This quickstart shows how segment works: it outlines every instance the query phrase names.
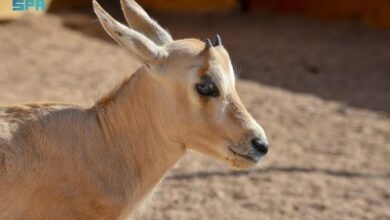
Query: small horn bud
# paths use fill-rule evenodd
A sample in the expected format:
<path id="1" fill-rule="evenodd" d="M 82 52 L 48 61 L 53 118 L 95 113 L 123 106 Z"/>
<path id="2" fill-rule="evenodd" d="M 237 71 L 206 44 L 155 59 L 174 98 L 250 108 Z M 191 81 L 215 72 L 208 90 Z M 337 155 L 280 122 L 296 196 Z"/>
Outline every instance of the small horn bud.
<path id="1" fill-rule="evenodd" d="M 220 35 L 217 34 L 215 40 L 214 46 L 221 46 L 222 45 L 222 41 Z"/>
<path id="2" fill-rule="evenodd" d="M 210 49 L 212 47 L 212 43 L 211 43 L 210 39 L 206 39 L 205 45 L 206 43 L 206 49 Z"/>

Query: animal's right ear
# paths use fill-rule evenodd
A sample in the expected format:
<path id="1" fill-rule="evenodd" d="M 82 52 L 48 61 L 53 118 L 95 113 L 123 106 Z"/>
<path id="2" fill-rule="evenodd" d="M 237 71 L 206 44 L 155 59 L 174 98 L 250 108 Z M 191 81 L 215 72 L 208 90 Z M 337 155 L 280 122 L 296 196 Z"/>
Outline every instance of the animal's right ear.
<path id="1" fill-rule="evenodd" d="M 139 58 L 141 62 L 142 62 L 148 65 L 152 65 L 156 63 L 159 59 L 163 59 L 167 56 L 167 52 L 161 47 L 157 45 L 152 41 L 139 32 L 135 31 L 120 23 L 113 18 L 94 0 L 93 2 L 94 10 L 100 22 L 108 34 L 119 43 Z"/>

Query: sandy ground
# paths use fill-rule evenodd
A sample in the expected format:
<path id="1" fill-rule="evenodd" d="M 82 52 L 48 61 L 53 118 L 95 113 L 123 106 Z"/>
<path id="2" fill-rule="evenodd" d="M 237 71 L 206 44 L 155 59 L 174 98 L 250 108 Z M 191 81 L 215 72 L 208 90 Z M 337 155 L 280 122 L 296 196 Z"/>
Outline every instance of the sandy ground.
<path id="1" fill-rule="evenodd" d="M 187 17 L 159 16 L 175 37 L 194 36 L 204 38 L 218 32 L 223 35 L 225 43 L 240 71 L 242 80 L 238 81 L 238 91 L 249 110 L 265 129 L 272 146 L 269 154 L 254 170 L 242 172 L 232 172 L 210 159 L 192 152 L 187 154 L 165 179 L 139 219 L 224 219 L 235 220 L 298 219 L 302 220 L 323 219 L 365 219 L 388 220 L 390 216 L 390 33 L 348 23 L 326 23 L 307 21 L 303 19 L 259 14 L 245 16 L 233 15 Z M 98 97 L 132 72 L 135 66 L 126 52 L 105 38 L 95 20 L 85 20 L 77 16 L 57 17 L 52 15 L 44 17 L 26 17 L 19 21 L 0 24 L 0 105 L 38 100 L 61 101 L 89 105 Z"/>

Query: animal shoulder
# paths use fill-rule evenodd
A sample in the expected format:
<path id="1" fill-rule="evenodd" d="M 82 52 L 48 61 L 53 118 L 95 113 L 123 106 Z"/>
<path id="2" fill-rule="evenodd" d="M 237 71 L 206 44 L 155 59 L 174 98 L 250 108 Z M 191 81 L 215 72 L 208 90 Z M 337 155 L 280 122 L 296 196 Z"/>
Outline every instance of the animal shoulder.
<path id="1" fill-rule="evenodd" d="M 0 107 L 0 138 L 6 140 L 10 138 L 17 128 L 21 125 L 26 123 L 30 121 L 38 120 L 43 117 L 51 113 L 60 111 L 65 109 L 76 108 L 80 108 L 73 105 L 65 104 L 35 103 L 32 104 L 25 104 L 10 106 L 4 106 Z"/>

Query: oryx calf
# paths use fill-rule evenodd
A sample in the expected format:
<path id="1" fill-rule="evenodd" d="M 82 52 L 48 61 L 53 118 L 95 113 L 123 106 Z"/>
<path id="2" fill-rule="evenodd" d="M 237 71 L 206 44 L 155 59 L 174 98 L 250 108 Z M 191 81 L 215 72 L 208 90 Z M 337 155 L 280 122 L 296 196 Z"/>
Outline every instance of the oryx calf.
<path id="1" fill-rule="evenodd" d="M 101 99 L 91 109 L 68 105 L 31 104 L 0 108 L 0 219 L 118 219 L 128 217 L 158 183 L 164 175 L 183 155 L 189 149 L 194 149 L 224 162 L 234 168 L 241 169 L 253 166 L 268 152 L 267 141 L 263 130 L 250 115 L 241 102 L 235 90 L 235 79 L 229 56 L 218 36 L 214 45 L 208 40 L 204 42 L 194 39 L 172 40 L 171 36 L 146 14 L 144 10 L 132 0 L 122 0 L 122 6 L 130 28 L 119 23 L 111 17 L 94 1 L 94 7 L 100 21 L 105 29 L 116 41 L 127 49 L 144 65 L 116 89 Z"/>

